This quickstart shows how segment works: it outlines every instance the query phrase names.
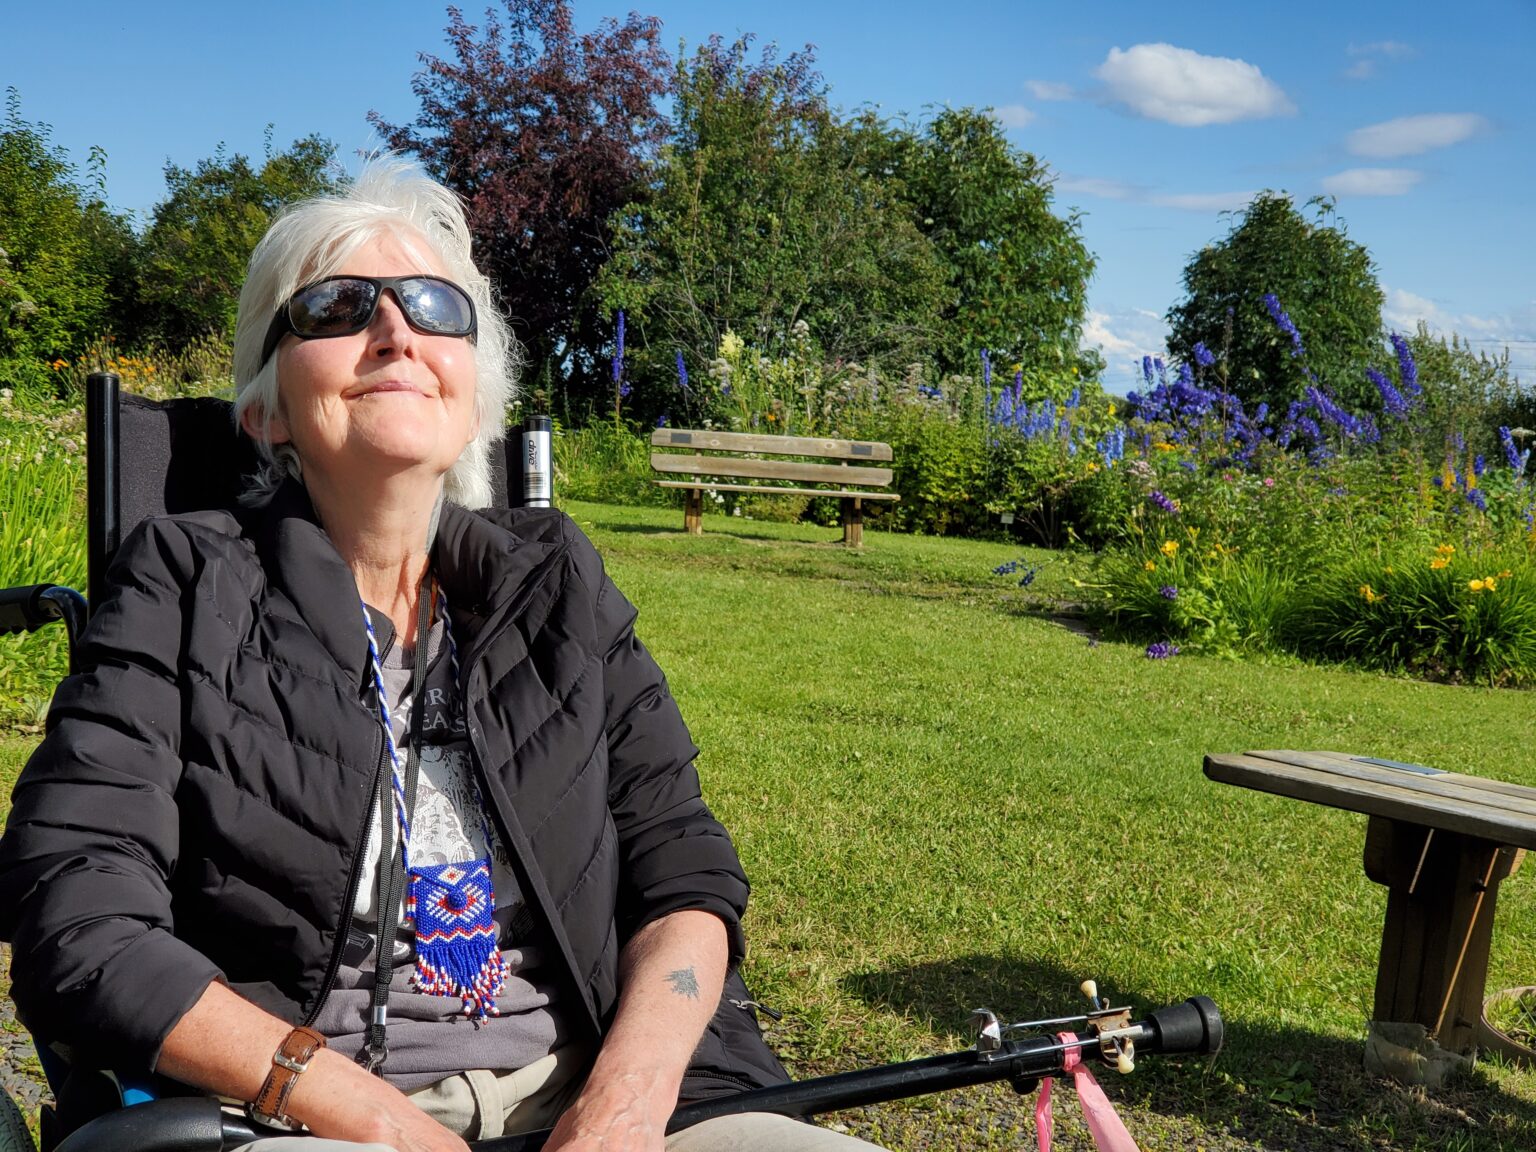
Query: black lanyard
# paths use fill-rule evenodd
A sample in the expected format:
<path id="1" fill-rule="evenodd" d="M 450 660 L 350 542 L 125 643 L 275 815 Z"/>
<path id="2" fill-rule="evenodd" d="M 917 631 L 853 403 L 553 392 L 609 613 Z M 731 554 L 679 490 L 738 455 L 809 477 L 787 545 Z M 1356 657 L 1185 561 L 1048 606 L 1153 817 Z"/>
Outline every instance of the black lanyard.
<path id="1" fill-rule="evenodd" d="M 377 802 L 382 813 L 380 851 L 376 882 L 375 976 L 370 1017 L 366 1032 L 366 1041 L 356 1060 L 369 1071 L 379 1075 L 388 1055 L 386 1036 L 389 992 L 394 963 L 394 948 L 397 931 L 396 911 L 407 880 L 404 864 L 404 846 L 397 852 L 394 845 L 394 829 L 397 822 L 392 794 L 393 766 L 389 772 L 380 772 Z M 411 685 L 411 712 L 403 786 L 407 824 L 413 814 L 419 773 L 419 749 L 424 710 L 424 690 L 428 661 L 428 641 L 432 618 L 431 583 L 424 580 L 418 592 L 419 603 L 414 664 Z"/>

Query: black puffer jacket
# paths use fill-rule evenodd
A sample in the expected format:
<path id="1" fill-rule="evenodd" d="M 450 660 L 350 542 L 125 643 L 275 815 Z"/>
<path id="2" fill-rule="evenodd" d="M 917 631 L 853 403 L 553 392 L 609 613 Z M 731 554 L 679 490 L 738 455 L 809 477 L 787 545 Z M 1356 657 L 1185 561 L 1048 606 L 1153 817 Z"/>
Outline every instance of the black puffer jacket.
<path id="1" fill-rule="evenodd" d="M 111 1067 L 153 1067 L 165 1036 L 215 978 L 293 1023 L 312 1019 L 327 991 L 351 915 L 359 854 L 384 758 L 381 729 L 365 698 L 367 644 L 355 582 L 295 484 L 287 486 L 268 509 L 241 519 L 215 512 L 149 520 L 125 542 L 85 637 L 82 672 L 61 685 L 50 713 L 48 734 L 20 778 L 0 851 L 0 933 L 14 945 L 12 995 L 34 1033 L 71 1047 L 76 1061 Z M 592 546 L 563 514 L 531 510 L 483 514 L 445 507 L 432 563 L 447 595 L 462 656 L 469 735 L 485 795 L 530 905 L 549 925 L 584 1024 L 598 1037 L 615 1009 L 617 951 L 641 925 L 678 909 L 707 909 L 727 923 L 733 962 L 740 957 L 747 884 L 728 836 L 704 806 L 692 762 L 696 752 L 661 673 L 633 633 L 634 610 L 608 579 Z M 744 1008 L 739 982 L 724 998 L 683 1092 L 694 1096 L 785 1079 Z"/>

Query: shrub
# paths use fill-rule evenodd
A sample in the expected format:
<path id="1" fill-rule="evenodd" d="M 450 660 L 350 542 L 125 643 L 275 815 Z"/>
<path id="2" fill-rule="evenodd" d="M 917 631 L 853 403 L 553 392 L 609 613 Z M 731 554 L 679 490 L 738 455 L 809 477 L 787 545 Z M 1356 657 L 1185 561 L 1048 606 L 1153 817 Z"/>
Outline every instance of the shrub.
<path id="1" fill-rule="evenodd" d="M 637 505 L 668 505 L 678 502 L 673 490 L 657 487 L 649 461 L 648 441 L 624 425 L 600 421 L 580 429 L 557 427 L 552 442 L 556 498 Z"/>

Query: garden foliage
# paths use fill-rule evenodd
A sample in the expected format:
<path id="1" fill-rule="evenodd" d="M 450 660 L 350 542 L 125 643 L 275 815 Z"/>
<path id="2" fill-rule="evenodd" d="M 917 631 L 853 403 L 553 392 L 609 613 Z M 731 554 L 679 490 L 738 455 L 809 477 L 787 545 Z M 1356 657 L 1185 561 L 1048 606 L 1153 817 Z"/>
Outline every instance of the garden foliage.
<path id="1" fill-rule="evenodd" d="M 1331 200 L 1320 198 L 1307 202 L 1313 218 L 1306 218 L 1285 194 L 1262 192 L 1234 218 L 1227 236 L 1194 255 L 1182 272 L 1186 297 L 1168 311 L 1169 348 L 1180 361 L 1194 362 L 1196 344 L 1220 353 L 1218 368 L 1225 388 L 1249 404 L 1265 403 L 1277 411 L 1302 395 L 1307 386 L 1321 382 L 1352 408 L 1373 408 L 1377 399 L 1364 375 L 1380 342 L 1382 294 L 1368 249 L 1348 238 L 1343 221 L 1335 217 Z M 1290 327 L 1278 323 L 1265 297 L 1282 299 Z M 1304 356 L 1299 333 L 1316 338 Z"/>

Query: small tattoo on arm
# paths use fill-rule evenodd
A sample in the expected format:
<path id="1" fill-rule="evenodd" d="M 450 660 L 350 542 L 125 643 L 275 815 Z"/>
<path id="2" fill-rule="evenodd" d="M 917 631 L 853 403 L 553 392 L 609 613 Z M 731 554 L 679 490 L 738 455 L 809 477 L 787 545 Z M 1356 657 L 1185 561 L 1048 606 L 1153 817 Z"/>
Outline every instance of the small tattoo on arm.
<path id="1" fill-rule="evenodd" d="M 693 967 L 671 971 L 666 977 L 669 982 L 674 993 L 695 1000 L 699 998 L 699 987 Z"/>

